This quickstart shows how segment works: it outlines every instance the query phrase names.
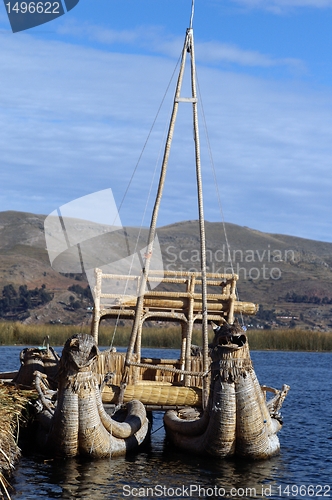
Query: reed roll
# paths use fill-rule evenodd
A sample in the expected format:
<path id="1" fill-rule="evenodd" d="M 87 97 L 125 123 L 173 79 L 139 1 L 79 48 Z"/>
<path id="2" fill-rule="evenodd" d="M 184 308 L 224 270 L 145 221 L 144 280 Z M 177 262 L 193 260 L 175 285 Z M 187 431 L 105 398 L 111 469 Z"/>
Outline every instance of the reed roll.
<path id="1" fill-rule="evenodd" d="M 202 393 L 201 389 L 194 387 L 189 387 L 175 386 L 170 383 L 142 381 L 134 385 L 127 385 L 124 394 L 124 403 L 131 401 L 133 399 L 137 399 L 145 405 L 162 406 L 201 406 L 202 402 Z M 104 386 L 102 393 L 102 399 L 103 403 L 116 403 L 119 394 L 120 388 L 117 386 L 110 385 L 112 386 Z"/>
<path id="2" fill-rule="evenodd" d="M 173 299 L 160 296 L 149 297 L 147 294 L 144 299 L 144 307 L 154 309 L 169 309 L 182 310 L 189 307 L 189 299 L 185 297 L 181 297 L 181 294 L 176 298 L 177 293 L 173 293 Z M 215 298 L 216 297 L 210 298 L 208 296 L 207 309 L 208 311 L 215 312 L 228 311 L 229 305 L 226 297 L 222 300 Z M 234 313 L 238 314 L 241 313 L 251 315 L 257 313 L 257 305 L 250 302 L 246 302 L 234 301 Z M 197 295 L 197 300 L 194 300 L 193 307 L 194 312 L 202 312 L 202 303 L 198 298 L 199 294 L 194 294 Z M 127 307 L 135 307 L 136 301 L 133 299 L 124 299 L 121 303 Z"/>
<path id="3" fill-rule="evenodd" d="M 280 447 L 277 433 L 282 426 L 278 412 L 289 388 L 285 385 L 281 391 L 275 391 L 275 398 L 269 407 L 252 365 L 247 338 L 240 326 L 226 324 L 217 328 L 212 350 L 211 376 L 210 391 L 208 407 L 198 420 L 182 416 L 179 411 L 171 410 L 165 413 L 164 420 L 167 436 L 174 445 L 186 451 L 199 454 L 214 456 L 221 458 L 234 455 L 255 459 L 263 459 L 268 458 L 278 453 Z"/>

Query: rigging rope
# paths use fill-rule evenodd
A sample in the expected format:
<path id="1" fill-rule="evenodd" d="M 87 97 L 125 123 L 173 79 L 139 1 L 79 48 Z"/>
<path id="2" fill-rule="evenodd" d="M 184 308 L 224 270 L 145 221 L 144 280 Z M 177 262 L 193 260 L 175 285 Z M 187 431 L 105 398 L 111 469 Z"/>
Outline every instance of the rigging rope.
<path id="1" fill-rule="evenodd" d="M 137 170 L 150 137 L 164 102 L 175 73 L 180 61 L 181 55 L 177 62 L 163 96 L 155 117 L 153 121 L 146 139 L 141 152 L 138 159 L 131 176 L 124 194 L 121 201 L 118 210 L 119 214 L 123 204 L 133 180 Z"/>
<path id="2" fill-rule="evenodd" d="M 157 112 L 150 129 L 135 167 L 119 207 L 118 212 L 119 213 L 126 197 L 145 150 L 162 107 L 169 90 L 170 86 L 180 62 L 181 56 L 180 56 L 176 64 L 157 111 Z M 144 222 L 148 206 L 150 200 L 155 177 L 162 149 L 162 147 L 167 130 L 167 121 L 165 123 L 163 138 L 160 143 L 160 147 L 157 159 L 155 165 L 143 213 L 136 241 L 135 246 L 130 265 L 129 274 L 130 276 L 143 227 Z M 110 350 L 113 346 L 113 345 L 121 314 L 121 309 L 117 315 L 112 338 L 110 344 Z M 123 299 L 126 294 L 127 287 L 130 279 L 126 279 L 125 286 L 121 298 Z"/>
<path id="3" fill-rule="evenodd" d="M 226 224 L 222 207 L 219 187 L 218 185 L 216 171 L 213 157 L 206 120 L 199 82 L 197 76 L 197 70 L 196 75 L 200 106 L 202 114 L 204 126 L 205 133 L 207 144 L 213 176 L 216 190 L 218 202 L 222 223 L 226 245 L 227 251 L 228 262 L 231 266 L 232 274 L 235 274 L 234 270 L 233 261 L 231 255 L 231 249 L 228 238 L 226 228 Z M 240 300 L 237 286 L 236 284 L 235 289 L 237 300 Z M 242 326 L 244 325 L 243 315 L 241 311 L 240 313 Z"/>
<path id="4" fill-rule="evenodd" d="M 148 206 L 151 196 L 153 186 L 156 174 L 160 156 L 162 149 L 161 145 L 158 155 L 150 184 L 150 186 L 142 218 L 141 223 L 135 245 L 134 251 L 132 255 L 129 272 L 129 276 L 131 275 L 132 268 L 137 251 L 138 245 L 143 227 L 144 222 Z M 121 314 L 121 309 L 120 309 L 116 319 L 114 330 L 110 346 L 112 349 L 115 336 L 120 318 Z M 123 299 L 126 294 L 127 289 L 129 281 L 129 277 L 125 282 L 124 290 L 121 298 Z M 165 125 L 164 138 L 166 133 L 166 127 Z M 123 304 L 123 300 L 121 300 L 121 304 Z M 123 306 L 120 307 L 123 308 Z"/>

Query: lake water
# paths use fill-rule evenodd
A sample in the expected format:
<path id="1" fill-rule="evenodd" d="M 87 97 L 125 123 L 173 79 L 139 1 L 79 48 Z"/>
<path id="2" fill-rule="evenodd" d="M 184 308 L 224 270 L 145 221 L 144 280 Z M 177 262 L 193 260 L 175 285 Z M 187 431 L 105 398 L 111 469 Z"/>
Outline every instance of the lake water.
<path id="1" fill-rule="evenodd" d="M 155 413 L 150 447 L 138 454 L 125 458 L 90 461 L 75 459 L 64 461 L 44 461 L 43 457 L 32 453 L 22 457 L 16 468 L 12 482 L 15 489 L 11 494 L 11 499 L 51 499 L 55 498 L 93 500 L 148 498 L 233 498 L 237 499 L 266 498 L 286 498 L 291 499 L 328 498 L 332 496 L 332 353 L 304 353 L 253 351 L 252 356 L 256 373 L 260 382 L 280 389 L 284 382 L 292 387 L 281 409 L 285 424 L 279 434 L 281 445 L 281 454 L 267 461 L 251 462 L 243 460 L 221 460 L 192 456 L 171 449 L 166 445 L 161 412 Z M 1 372 L 18 368 L 18 357 L 21 347 L 0 347 Z M 144 350 L 144 354 L 173 358 L 177 356 L 177 351 Z"/>

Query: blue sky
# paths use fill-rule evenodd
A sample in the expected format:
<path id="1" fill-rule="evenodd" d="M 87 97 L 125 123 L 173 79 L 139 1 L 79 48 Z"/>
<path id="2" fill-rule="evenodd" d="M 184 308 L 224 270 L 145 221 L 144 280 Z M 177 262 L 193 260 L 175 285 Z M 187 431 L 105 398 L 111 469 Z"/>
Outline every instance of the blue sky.
<path id="1" fill-rule="evenodd" d="M 175 81 L 170 81 L 180 55 L 190 16 L 191 0 L 80 0 L 78 6 L 58 19 L 30 30 L 12 34 L 4 6 L 0 4 L 0 150 L 1 172 L 0 211 L 17 210 L 48 215 L 58 207 L 75 199 L 111 187 L 124 225 L 148 225 L 161 159 L 165 129 L 170 113 Z M 332 242 L 331 206 L 332 202 L 332 0 L 196 0 L 194 24 L 197 70 L 201 99 L 225 220 L 266 232 L 279 233 Z M 159 226 L 197 217 L 191 115 L 188 103 L 180 106 L 166 187 L 159 218 Z M 205 188 L 205 218 L 210 221 L 221 220 L 203 117 L 200 113 L 203 179 Z M 169 83 L 169 88 L 146 147 L 145 143 Z M 185 85 L 183 95 L 190 94 Z"/>

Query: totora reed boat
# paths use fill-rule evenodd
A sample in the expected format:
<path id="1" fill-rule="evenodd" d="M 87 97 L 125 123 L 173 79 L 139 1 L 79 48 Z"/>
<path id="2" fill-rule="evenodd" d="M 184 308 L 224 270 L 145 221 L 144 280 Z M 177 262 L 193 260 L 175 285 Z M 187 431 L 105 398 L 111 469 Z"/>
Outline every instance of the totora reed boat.
<path id="1" fill-rule="evenodd" d="M 192 2 L 190 24 L 186 32 L 157 193 L 140 273 L 112 273 L 102 266 L 94 268 L 94 307 L 90 335 L 78 333 L 66 341 L 60 360 L 52 349 L 27 349 L 22 353 L 20 370 L 14 379 L 15 384 L 26 385 L 34 384 L 38 394 L 39 439 L 45 451 L 57 456 L 87 455 L 94 457 L 110 457 L 124 454 L 140 445 L 148 435 L 150 427 L 146 412 L 157 410 L 165 411 L 164 424 L 168 441 L 180 449 L 194 453 L 222 458 L 236 455 L 253 459 L 265 459 L 278 453 L 280 446 L 277 434 L 282 426 L 280 409 L 289 389 L 285 384 L 279 391 L 259 384 L 251 361 L 247 335 L 237 318 L 256 313 L 257 304 L 239 301 L 236 291 L 237 275 L 207 272 L 198 120 L 193 25 L 194 2 Z M 192 106 L 199 220 L 200 258 L 200 272 L 166 271 L 156 267 L 153 262 L 157 220 L 163 191 L 176 118 L 180 106 Z M 181 325 L 181 349 L 177 359 L 155 359 L 142 356 L 142 339 L 146 320 Z M 101 321 L 106 318 L 120 319 L 133 322 L 127 351 L 121 354 L 112 348 L 104 351 L 98 350 L 98 334 Z M 190 57 L 191 96 L 183 96 L 181 92 L 187 57 Z M 193 329 L 196 324 L 201 324 L 202 341 L 200 346 L 192 346 Z M 214 339 L 209 343 L 209 328 L 214 330 Z M 118 285 L 122 292 L 115 291 Z"/>

